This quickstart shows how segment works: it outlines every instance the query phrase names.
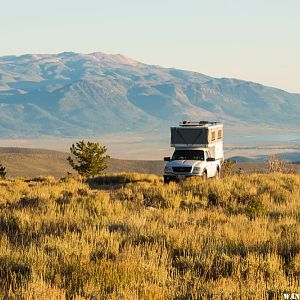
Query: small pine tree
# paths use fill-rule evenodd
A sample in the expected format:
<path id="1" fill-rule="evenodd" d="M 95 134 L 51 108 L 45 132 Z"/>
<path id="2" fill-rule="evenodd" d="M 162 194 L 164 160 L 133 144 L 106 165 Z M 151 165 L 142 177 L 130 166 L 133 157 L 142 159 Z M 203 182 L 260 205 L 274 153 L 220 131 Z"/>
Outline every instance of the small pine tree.
<path id="1" fill-rule="evenodd" d="M 76 170 L 79 174 L 85 177 L 93 177 L 99 174 L 107 168 L 107 163 L 110 157 L 109 155 L 106 155 L 107 149 L 105 146 L 100 146 L 99 143 L 88 142 L 86 143 L 83 139 L 74 144 L 70 147 L 70 151 L 74 159 L 70 155 L 67 159 L 72 168 Z"/>
<path id="2" fill-rule="evenodd" d="M 6 169 L 0 162 L 0 178 L 5 178 L 6 174 Z"/>

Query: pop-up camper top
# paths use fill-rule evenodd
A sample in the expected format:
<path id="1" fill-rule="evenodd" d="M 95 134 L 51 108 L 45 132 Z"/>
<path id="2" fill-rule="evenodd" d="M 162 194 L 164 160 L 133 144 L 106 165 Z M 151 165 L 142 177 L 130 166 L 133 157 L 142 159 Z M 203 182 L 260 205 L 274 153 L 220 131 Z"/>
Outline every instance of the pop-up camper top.
<path id="1" fill-rule="evenodd" d="M 218 122 L 214 122 L 202 121 L 198 122 L 184 121 L 179 123 L 179 126 L 175 127 L 171 127 L 171 147 L 174 147 L 176 149 L 200 149 L 207 148 L 209 151 L 211 156 L 217 159 L 221 159 L 223 161 L 224 157 L 223 150 L 223 124 Z"/>
<path id="2" fill-rule="evenodd" d="M 203 121 L 197 122 L 183 121 L 176 127 L 171 127 L 171 147 L 207 147 L 212 144 L 223 141 L 223 124 L 217 122 L 213 122 Z"/>

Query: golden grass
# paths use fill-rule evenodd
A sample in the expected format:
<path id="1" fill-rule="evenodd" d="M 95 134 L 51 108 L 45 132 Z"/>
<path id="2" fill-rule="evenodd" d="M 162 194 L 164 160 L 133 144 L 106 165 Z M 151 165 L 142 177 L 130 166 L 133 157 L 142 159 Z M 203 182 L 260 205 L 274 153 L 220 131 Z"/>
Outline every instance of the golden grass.
<path id="1" fill-rule="evenodd" d="M 300 292 L 300 175 L 270 174 L 235 175 L 219 180 L 209 180 L 205 183 L 194 178 L 180 183 L 163 184 L 160 177 L 153 175 L 129 174 L 103 175 L 85 184 L 75 178 L 68 178 L 58 181 L 51 177 L 38 178 L 33 181 L 18 179 L 0 181 L 0 298 L 19 299 L 283 299 L 283 292 Z"/>

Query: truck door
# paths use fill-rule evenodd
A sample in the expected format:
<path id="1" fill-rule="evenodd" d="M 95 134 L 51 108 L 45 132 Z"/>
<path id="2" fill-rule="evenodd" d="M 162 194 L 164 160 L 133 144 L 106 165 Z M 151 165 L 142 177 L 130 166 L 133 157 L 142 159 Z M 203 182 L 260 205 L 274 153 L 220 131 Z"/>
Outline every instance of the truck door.
<path id="1" fill-rule="evenodd" d="M 209 177 L 213 177 L 214 175 L 214 162 L 211 161 L 207 161 L 207 158 L 210 158 L 211 156 L 209 152 L 209 151 L 206 150 L 205 152 L 205 156 L 207 169 L 207 176 Z"/>

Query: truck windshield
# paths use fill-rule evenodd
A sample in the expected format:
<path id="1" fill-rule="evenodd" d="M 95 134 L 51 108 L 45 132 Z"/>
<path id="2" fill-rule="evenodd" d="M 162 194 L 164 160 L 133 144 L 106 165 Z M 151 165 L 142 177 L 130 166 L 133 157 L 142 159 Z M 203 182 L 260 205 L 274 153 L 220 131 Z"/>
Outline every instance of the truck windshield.
<path id="1" fill-rule="evenodd" d="M 204 161 L 204 151 L 202 150 L 175 150 L 174 154 L 173 152 L 172 160 L 199 160 Z"/>

